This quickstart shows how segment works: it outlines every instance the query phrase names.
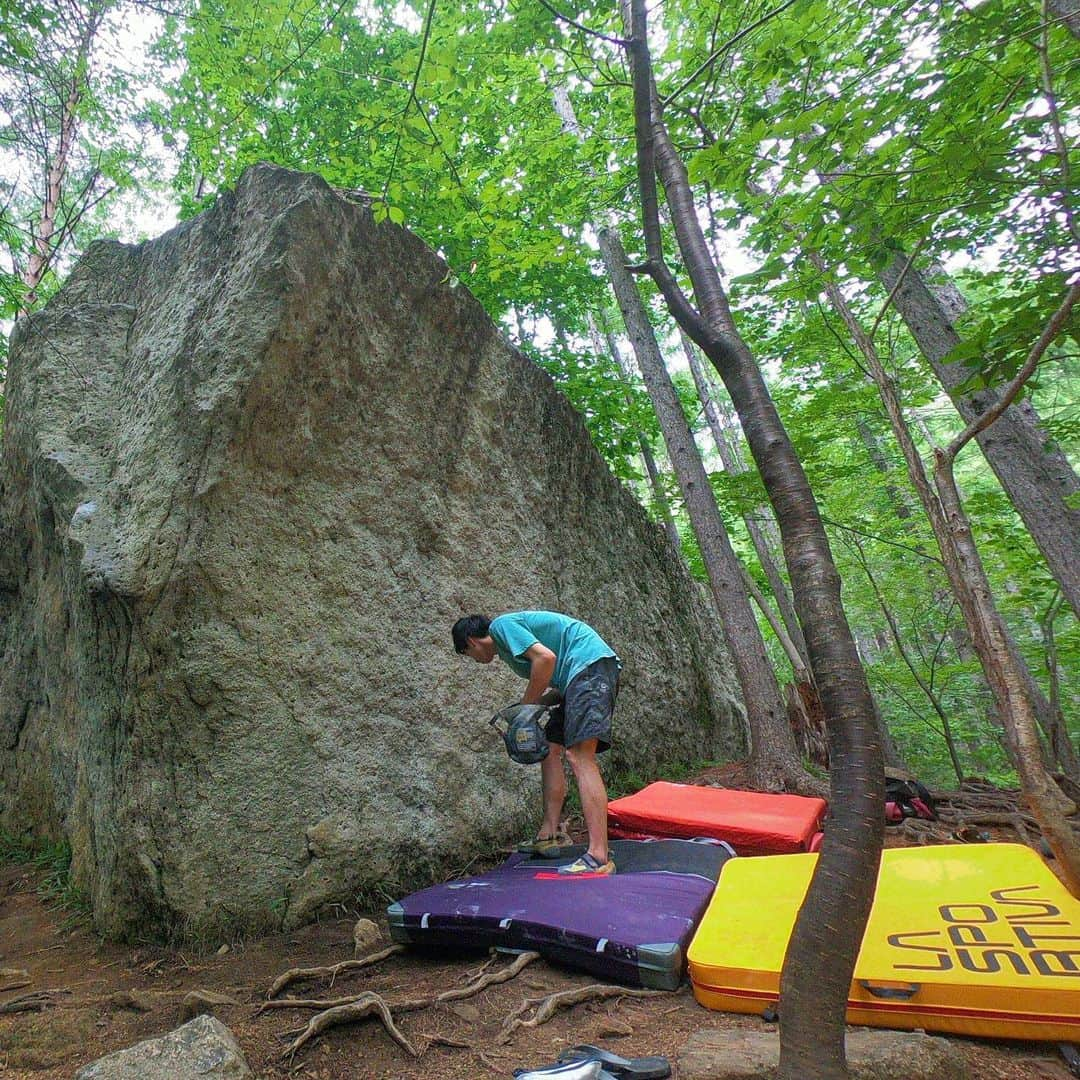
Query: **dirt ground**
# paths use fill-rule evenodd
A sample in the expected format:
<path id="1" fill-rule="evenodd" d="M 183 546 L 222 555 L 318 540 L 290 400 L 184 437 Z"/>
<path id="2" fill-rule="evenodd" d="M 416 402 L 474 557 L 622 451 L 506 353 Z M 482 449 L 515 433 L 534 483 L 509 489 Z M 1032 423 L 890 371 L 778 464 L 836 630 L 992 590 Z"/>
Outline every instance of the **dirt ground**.
<path id="1" fill-rule="evenodd" d="M 22 866 L 0 866 L 0 1077 L 48 1080 L 72 1077 L 77 1067 L 146 1038 L 166 1033 L 184 1022 L 183 997 L 193 989 L 227 994 L 238 1003 L 214 1007 L 215 1014 L 233 1031 L 256 1077 L 302 1076 L 311 1080 L 359 1080 L 428 1078 L 466 1080 L 512 1076 L 514 1068 L 550 1063 L 567 1046 L 583 1042 L 603 1045 L 627 1057 L 663 1053 L 675 1064 L 680 1046 L 701 1028 L 768 1028 L 761 1019 L 709 1012 L 695 1002 L 688 987 L 646 998 L 618 997 L 563 1009 L 541 1027 L 518 1029 L 505 1045 L 498 1042 L 504 1020 L 527 999 L 591 983 L 590 978 L 535 960 L 512 979 L 470 998 L 400 1015 L 400 1029 L 422 1052 L 414 1058 L 392 1040 L 379 1020 L 371 1017 L 331 1029 L 287 1060 L 285 1033 L 302 1027 L 312 1013 L 294 1009 L 258 1013 L 272 980 L 288 968 L 327 965 L 353 957 L 353 924 L 360 915 L 374 919 L 387 934 L 383 912 L 349 912 L 295 932 L 237 944 L 203 955 L 151 946 L 125 947 L 100 941 L 85 924 L 65 927 L 66 914 L 49 909 L 37 891 L 36 875 Z M 324 998 L 375 990 L 392 1003 L 434 995 L 463 985 L 485 962 L 486 956 L 433 957 L 400 952 L 364 970 L 342 973 L 331 988 L 325 980 L 297 984 L 286 993 Z M 1070 1076 L 1054 1046 L 955 1039 L 968 1060 L 971 1080 L 1066 1080 Z M 52 1003 L 39 1011 L 2 1014 L 4 1004 L 45 989 L 53 992 Z M 498 958 L 496 968 L 511 962 Z"/>

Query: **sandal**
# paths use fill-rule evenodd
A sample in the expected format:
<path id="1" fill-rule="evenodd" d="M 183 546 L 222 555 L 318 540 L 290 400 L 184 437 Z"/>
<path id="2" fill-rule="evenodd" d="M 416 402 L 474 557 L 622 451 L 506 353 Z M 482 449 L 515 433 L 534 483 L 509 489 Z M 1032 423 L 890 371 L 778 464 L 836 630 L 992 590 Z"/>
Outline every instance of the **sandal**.
<path id="1" fill-rule="evenodd" d="M 605 862 L 601 862 L 589 853 L 585 853 L 570 864 L 558 867 L 558 873 L 564 875 L 605 876 L 614 874 L 617 870 L 614 861 L 610 858 L 610 854 Z"/>
<path id="2" fill-rule="evenodd" d="M 516 1080 L 544 1080 L 549 1077 L 564 1080 L 598 1080 L 612 1075 L 603 1071 L 599 1061 L 594 1059 L 559 1062 L 534 1069 L 516 1069 L 513 1074 Z"/>
<path id="3" fill-rule="evenodd" d="M 628 1059 L 590 1044 L 583 1044 L 568 1049 L 559 1055 L 559 1061 L 599 1061 L 603 1069 L 620 1080 L 662 1080 L 671 1076 L 671 1067 L 667 1057 L 656 1056 Z"/>

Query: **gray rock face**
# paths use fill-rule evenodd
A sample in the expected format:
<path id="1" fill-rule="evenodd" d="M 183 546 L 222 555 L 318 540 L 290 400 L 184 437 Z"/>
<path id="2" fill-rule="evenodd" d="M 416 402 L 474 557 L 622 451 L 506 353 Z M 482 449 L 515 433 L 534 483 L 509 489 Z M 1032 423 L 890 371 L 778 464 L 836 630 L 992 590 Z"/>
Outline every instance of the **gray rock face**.
<path id="1" fill-rule="evenodd" d="M 208 212 L 140 247 L 94 244 L 48 308 L 19 323 L 12 339 L 0 493 L 0 826 L 71 840 L 75 880 L 89 891 L 100 932 L 216 933 L 301 924 L 332 902 L 378 897 L 431 880 L 539 821 L 538 770 L 512 765 L 486 723 L 494 709 L 519 698 L 523 683 L 499 663 L 483 668 L 453 653 L 448 627 L 459 614 L 549 607 L 593 623 L 626 661 L 610 766 L 647 773 L 662 761 L 728 757 L 743 751 L 743 720 L 715 622 L 657 529 L 607 471 L 578 417 L 547 375 L 506 344 L 476 301 L 417 238 L 336 195 L 318 178 L 259 165 Z"/>
<path id="2" fill-rule="evenodd" d="M 234 1037 L 227 1027 L 211 1016 L 202 1015 L 161 1037 L 144 1041 L 129 1048 L 106 1056 L 78 1070 L 74 1080 L 243 1080 L 253 1076 Z"/>

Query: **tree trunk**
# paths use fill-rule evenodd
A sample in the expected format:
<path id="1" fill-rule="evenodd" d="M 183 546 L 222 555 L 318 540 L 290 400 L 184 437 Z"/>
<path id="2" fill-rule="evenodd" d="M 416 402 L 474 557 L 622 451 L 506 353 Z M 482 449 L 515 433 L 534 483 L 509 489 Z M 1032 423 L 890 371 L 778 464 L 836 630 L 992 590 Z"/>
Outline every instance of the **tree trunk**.
<path id="1" fill-rule="evenodd" d="M 771 508 L 761 507 L 760 517 L 756 511 L 743 514 L 743 520 L 775 599 L 789 638 L 798 651 L 800 663 L 797 667 L 793 664 L 796 681 L 808 680 L 808 661 L 805 642 L 787 586 L 773 555 L 773 546 L 766 534 L 775 529 L 775 522 L 771 515 Z M 726 471 L 733 476 L 745 474 L 749 469 L 728 440 L 718 409 L 692 343 L 684 332 L 680 330 L 682 343 L 716 448 Z"/>
<path id="2" fill-rule="evenodd" d="M 1080 494 L 1080 481 L 1063 453 L 1049 439 L 1032 404 L 1027 400 L 1011 404 L 994 424 L 976 437 L 984 456 L 1029 531 L 1074 613 L 1080 618 L 1080 508 L 1071 508 L 1066 501 Z M 958 393 L 958 387 L 971 377 L 971 369 L 958 362 L 947 363 L 944 359 L 961 341 L 944 306 L 920 274 L 903 256 L 897 256 L 881 275 L 882 284 L 893 295 L 893 302 L 925 357 L 966 423 L 970 423 L 997 404 L 1001 391 L 992 388 Z"/>
<path id="3" fill-rule="evenodd" d="M 1053 783 L 1044 766 L 1036 726 L 1031 687 L 1033 683 L 997 609 L 955 482 L 952 468 L 957 452 L 983 427 L 999 420 L 1007 405 L 1069 314 L 1080 289 L 1074 285 L 1017 377 L 996 401 L 997 416 L 992 410 L 982 415 L 945 449 L 935 448 L 934 496 L 919 455 L 903 417 L 898 396 L 871 340 L 859 323 L 818 254 L 808 250 L 807 255 L 822 274 L 826 293 L 849 329 L 874 378 L 908 468 L 910 478 L 929 517 L 952 589 L 962 612 L 1005 731 L 1007 745 L 1029 805 L 1058 860 L 1066 885 L 1076 896 L 1080 887 L 1080 845 L 1065 816 L 1076 809 Z"/>
<path id="4" fill-rule="evenodd" d="M 913 286 L 913 290 L 919 297 L 919 309 L 940 316 L 936 319 L 921 322 L 923 338 L 928 347 L 944 348 L 948 340 L 959 341 L 949 321 L 949 311 L 962 311 L 963 299 L 954 287 L 949 290 L 954 294 L 954 298 L 948 299 L 949 289 L 930 289 L 925 280 L 918 276 Z M 1055 722 L 1053 708 L 1021 656 L 1021 652 L 1014 639 L 1007 625 L 1002 622 L 1002 632 L 1026 686 L 1027 699 L 1035 711 L 1036 717 L 1049 742 L 1053 745 Z M 855 320 L 838 290 L 834 285 L 829 295 L 845 323 L 851 331 L 856 343 L 866 356 L 866 345 L 860 338 L 861 330 L 854 330 Z M 1080 760 L 1072 749 L 1071 743 L 1057 743 L 1064 757 L 1061 763 L 1066 773 L 1073 778 L 1080 778 Z M 992 436 L 999 423 L 1011 421 L 1015 429 L 1017 417 L 1025 417 L 1024 408 L 1025 404 L 1030 408 L 1030 403 L 1021 403 L 1020 405 L 1010 405 L 988 431 Z M 1022 424 L 1029 463 L 1036 450 L 1035 442 L 1038 432 L 1036 427 Z M 986 409 L 992 408 L 1000 399 L 1000 395 L 995 390 L 987 400 L 980 394 L 974 394 L 967 400 L 969 405 L 986 400 Z M 935 445 L 932 435 L 926 425 L 920 421 L 923 436 L 935 452 L 941 448 Z M 1061 457 L 1066 471 L 1075 481 L 1076 477 L 1059 451 L 1054 451 L 1048 458 Z M 822 272 L 826 273 L 824 266 L 819 258 L 810 253 L 810 259 Z M 983 415 L 983 409 L 977 409 L 972 417 L 966 417 L 969 422 Z M 944 527 L 934 529 L 941 551 L 941 537 Z M 892 423 L 895 432 L 897 422 L 904 424 L 897 404 L 897 420 Z M 971 628 L 970 621 L 971 613 L 969 608 L 964 614 L 970 634 Z M 873 362 L 878 370 L 884 371 L 875 351 Z M 907 275 L 895 294 L 898 298 L 904 291 Z M 987 445 L 1002 446 L 991 439 L 982 447 L 985 455 Z M 928 496 L 919 491 L 919 497 L 926 508 Z M 1029 496 L 1032 490 L 1031 485 L 1020 485 Z M 898 269 L 894 267 L 898 281 L 903 268 Z M 988 432 L 981 432 L 975 439 L 984 438 Z M 1080 541 L 1073 537 L 1072 541 L 1080 548 Z M 1038 420 L 1033 407 L 1030 414 Z M 1068 511 L 1076 516 L 1080 519 L 1080 514 L 1074 511 Z M 907 273 L 913 273 L 913 269 L 908 268 Z M 916 329 L 908 324 L 914 334 Z M 1021 471 L 1028 471 L 1025 464 Z M 957 590 L 954 583 L 954 596 Z M 867 355 L 868 362 L 873 359 Z M 965 610 L 961 602 L 961 611 Z M 910 475 L 910 462 L 908 471 Z"/>
<path id="5" fill-rule="evenodd" d="M 1044 642 L 1047 673 L 1050 687 L 1049 702 L 1052 718 L 1052 728 L 1048 735 L 1052 757 L 1068 782 L 1067 789 L 1071 797 L 1076 799 L 1075 791 L 1080 791 L 1080 768 L 1078 764 L 1077 751 L 1068 731 L 1061 703 L 1061 684 L 1054 627 L 1054 622 L 1062 606 L 1062 598 L 1058 592 L 1040 622 L 1040 631 Z"/>
<path id="6" fill-rule="evenodd" d="M 1067 817 L 1077 809 L 1053 782 L 1043 765 L 1042 750 L 1037 734 L 1034 713 L 998 613 L 995 607 L 959 497 L 952 471 L 953 455 L 948 450 L 937 452 L 934 472 L 934 481 L 966 581 L 970 583 L 969 600 L 978 627 L 972 636 L 999 708 L 1025 797 L 1043 835 L 1057 859 L 1059 872 L 1072 895 L 1080 899 L 1080 842 Z"/>
<path id="7" fill-rule="evenodd" d="M 610 227 L 598 230 L 600 250 L 621 314 L 659 423 L 692 526 L 700 548 L 726 642 L 734 664 L 747 710 L 751 744 L 748 768 L 754 784 L 764 790 L 792 790 L 819 794 L 823 786 L 802 767 L 781 696 L 745 587 L 744 571 L 730 544 L 709 479 L 658 346 L 648 314 L 627 265 L 626 254 L 616 233 Z M 556 112 L 573 135 L 579 132 L 566 91 L 558 87 L 554 95 Z"/>
<path id="8" fill-rule="evenodd" d="M 90 51 L 104 12 L 104 7 L 91 9 L 85 20 L 71 71 L 64 84 L 53 88 L 62 96 L 59 105 L 59 121 L 55 147 L 48 147 L 48 166 L 43 185 L 44 196 L 40 215 L 34 225 L 30 255 L 20 277 L 27 290 L 19 314 L 26 315 L 37 301 L 37 290 L 50 265 L 54 251 L 53 242 L 57 229 L 65 182 L 78 129 L 78 109 L 87 88 Z"/>
<path id="9" fill-rule="evenodd" d="M 670 141 L 655 100 L 643 0 L 624 0 L 624 20 L 629 28 L 639 180 L 647 254 L 646 266 L 677 321 L 716 367 L 731 397 L 780 526 L 794 600 L 829 727 L 832 796 L 830 821 L 823 849 L 791 938 L 781 980 L 781 1080 L 848 1080 L 844 1041 L 847 996 L 874 892 L 884 832 L 884 775 L 870 692 L 840 600 L 840 583 L 813 494 L 755 361 L 732 325 L 728 303 L 701 231 L 684 166 Z M 687 301 L 663 259 L 654 167 L 662 179 L 683 260 L 691 279 L 698 310 Z"/>
<path id="10" fill-rule="evenodd" d="M 601 254 L 662 431 L 690 521 L 699 544 L 729 652 L 733 660 L 746 706 L 751 735 L 749 770 L 755 786 L 765 790 L 812 790 L 821 786 L 802 768 L 787 719 L 785 706 L 746 592 L 742 568 L 732 549 L 701 457 L 662 357 L 648 316 L 629 270 L 621 242 L 612 230 L 604 227 L 597 232 Z"/>
<path id="11" fill-rule="evenodd" d="M 675 524 L 661 474 L 645 434 L 638 433 L 638 445 L 650 486 L 654 509 L 674 550 L 681 554 L 681 538 Z M 630 378 L 630 373 L 611 333 L 605 325 L 603 336 L 590 316 L 589 329 L 594 349 L 601 355 L 604 350 L 604 342 L 624 381 Z M 629 389 L 623 381 L 624 398 L 629 405 L 631 399 Z"/>
<path id="12" fill-rule="evenodd" d="M 964 773 L 960 761 L 948 714 L 932 687 L 923 676 L 909 655 L 894 614 L 882 592 L 859 541 L 855 538 L 852 542 L 861 564 L 889 627 L 895 648 L 917 684 L 930 703 L 940 721 L 942 734 L 958 784 L 964 780 Z"/>
<path id="13" fill-rule="evenodd" d="M 1076 37 L 1080 38 L 1080 0 L 1048 0 L 1048 7 L 1054 18 L 1058 20 Z"/>
<path id="14" fill-rule="evenodd" d="M 893 466 L 879 444 L 878 437 L 862 416 L 856 418 L 856 425 L 860 438 L 875 469 L 885 477 L 885 490 L 897 516 L 905 526 L 907 533 L 911 531 L 907 524 L 912 514 L 912 509 L 905 492 L 898 488 L 891 478 Z"/>

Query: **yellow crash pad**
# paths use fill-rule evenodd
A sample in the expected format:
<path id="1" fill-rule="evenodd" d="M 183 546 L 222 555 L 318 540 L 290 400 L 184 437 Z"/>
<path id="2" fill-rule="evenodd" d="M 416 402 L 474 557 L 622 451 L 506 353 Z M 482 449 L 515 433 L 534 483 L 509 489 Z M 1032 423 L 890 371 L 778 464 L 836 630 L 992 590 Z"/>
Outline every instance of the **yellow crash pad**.
<path id="1" fill-rule="evenodd" d="M 988 1037 L 1080 1041 L 1080 901 L 1072 897 L 1033 849 L 1013 844 L 922 846 L 884 851 L 874 903 L 850 988 L 847 1019 L 852 1024 L 939 1031 Z M 754 1014 L 778 1003 L 780 973 L 791 932 L 818 857 L 815 853 L 732 859 L 725 867 L 712 900 L 688 951 L 688 966 L 696 999 L 710 1009 Z"/>

